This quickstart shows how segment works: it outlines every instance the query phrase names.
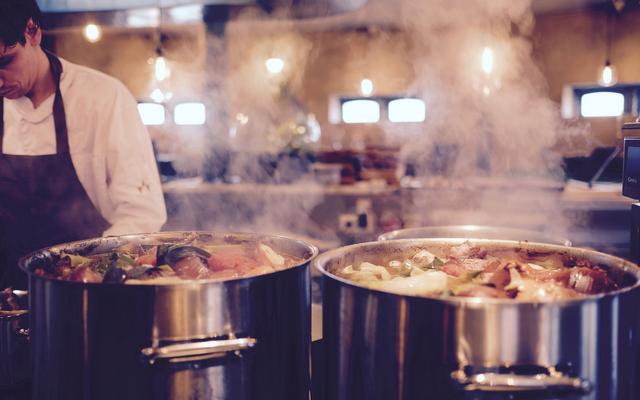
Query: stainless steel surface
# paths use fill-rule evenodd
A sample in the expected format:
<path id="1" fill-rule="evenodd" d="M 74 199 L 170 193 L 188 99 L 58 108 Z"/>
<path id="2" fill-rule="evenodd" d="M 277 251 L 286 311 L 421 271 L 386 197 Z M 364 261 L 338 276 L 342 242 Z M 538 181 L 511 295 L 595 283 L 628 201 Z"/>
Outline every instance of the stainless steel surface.
<path id="1" fill-rule="evenodd" d="M 497 373 L 484 373 L 468 376 L 463 370 L 452 373 L 452 378 L 466 390 L 471 391 L 494 392 L 520 392 L 531 391 L 566 390 L 582 393 L 589 393 L 591 390 L 591 385 L 588 381 L 578 378 L 572 378 L 560 373 L 549 371 L 548 372 L 534 375 L 501 374 Z"/>
<path id="2" fill-rule="evenodd" d="M 29 379 L 30 374 L 29 367 L 29 349 L 28 336 L 23 335 L 28 326 L 28 312 L 24 311 L 9 315 L 0 315 L 0 389 L 12 388 L 26 383 Z"/>
<path id="3" fill-rule="evenodd" d="M 368 0 L 352 0 L 348 1 L 336 0 L 203 0 L 168 0 L 159 2 L 156 0 L 51 0 L 40 4 L 45 16 L 47 32 L 54 33 L 59 30 L 81 28 L 90 23 L 113 28 L 156 28 L 161 25 L 167 30 L 171 27 L 202 23 L 208 7 L 218 7 L 219 18 L 225 18 L 225 8 L 239 14 L 245 9 L 252 9 L 255 13 L 246 13 L 242 19 L 253 18 L 249 15 L 264 15 L 256 18 L 268 18 L 267 14 L 276 18 L 304 19 L 329 17 L 356 11 L 364 7 Z"/>
<path id="4" fill-rule="evenodd" d="M 304 260 L 295 267 L 261 276 L 224 281 L 192 281 L 171 285 L 129 285 L 87 284 L 47 279 L 30 274 L 31 266 L 47 261 L 47 253 L 65 250 L 83 253 L 101 253 L 132 241 L 147 243 L 180 242 L 192 237 L 193 233 L 168 233 L 101 238 L 56 246 L 30 255 L 21 260 L 21 267 L 29 273 L 29 291 L 31 311 L 31 339 L 34 363 L 33 396 L 39 400 L 60 399 L 112 400 L 123 399 L 299 399 L 308 397 L 309 384 L 310 307 L 309 262 L 318 253 L 315 248 L 298 241 L 280 237 L 246 234 L 196 233 L 200 238 L 223 244 L 251 243 L 260 240 L 278 251 Z M 255 347 L 206 360 L 197 357 L 177 363 L 159 359 L 151 366 L 141 354 L 142 349 L 188 344 L 201 340 L 231 340 L 251 338 L 256 340 Z"/>
<path id="5" fill-rule="evenodd" d="M 488 249 L 520 247 L 537 251 L 557 251 L 588 259 L 616 271 L 624 272 L 632 285 L 619 291 L 576 300 L 546 303 L 532 303 L 510 300 L 402 296 L 366 288 L 330 274 L 334 268 L 361 261 L 400 259 L 425 245 L 437 254 L 453 245 L 462 243 L 465 239 L 422 239 L 366 243 L 330 251 L 317 258 L 314 264 L 324 275 L 323 310 L 323 338 L 325 349 L 325 381 L 326 399 L 448 399 L 465 398 L 469 395 L 452 376 L 454 372 L 463 370 L 467 376 L 510 373 L 526 377 L 556 371 L 566 377 L 591 386 L 590 393 L 570 392 L 561 398 L 598 400 L 603 399 L 640 399 L 639 343 L 640 271 L 636 265 L 615 257 L 584 249 L 534 243 L 490 240 L 471 240 Z M 544 399 L 553 396 L 556 390 L 547 386 Z"/>
<path id="6" fill-rule="evenodd" d="M 190 361 L 196 358 L 200 360 L 219 357 L 231 352 L 237 352 L 249 349 L 255 346 L 257 342 L 254 338 L 242 338 L 238 339 L 213 340 L 202 342 L 196 342 L 155 347 L 144 348 L 140 353 L 147 358 L 150 364 L 154 364 L 157 360 L 164 359 L 169 360 L 172 362 L 178 362 L 188 360 Z"/>
<path id="7" fill-rule="evenodd" d="M 557 244 L 571 246 L 571 241 L 565 238 L 561 238 L 546 232 L 514 228 L 493 226 L 473 225 L 452 225 L 448 226 L 434 226 L 402 229 L 385 233 L 379 236 L 378 240 L 410 239 L 431 238 L 466 238 L 507 240 L 535 242 Z"/>

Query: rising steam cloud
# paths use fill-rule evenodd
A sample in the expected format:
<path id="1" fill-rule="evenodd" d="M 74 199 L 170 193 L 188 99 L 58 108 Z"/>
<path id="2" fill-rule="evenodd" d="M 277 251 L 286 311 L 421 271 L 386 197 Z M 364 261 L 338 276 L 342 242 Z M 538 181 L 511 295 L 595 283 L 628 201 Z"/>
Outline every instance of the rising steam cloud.
<path id="1" fill-rule="evenodd" d="M 427 121 L 419 129 L 391 130 L 385 136 L 386 143 L 401 145 L 401 160 L 413 165 L 424 186 L 400 201 L 407 226 L 466 224 L 514 226 L 548 231 L 556 235 L 565 235 L 568 225 L 558 204 L 563 175 L 560 155 L 550 151 L 562 136 L 582 136 L 582 128 L 569 128 L 560 116 L 559 106 L 548 98 L 546 82 L 534 59 L 532 40 L 534 21 L 530 0 L 402 0 L 396 1 L 370 0 L 363 12 L 344 17 L 358 20 L 363 14 L 374 20 L 391 21 L 410 38 L 410 59 L 415 79 L 408 92 L 424 99 L 427 105 Z M 241 56 L 229 59 L 229 50 L 219 37 L 214 38 L 217 47 L 209 49 L 217 61 L 227 62 L 224 76 L 212 70 L 212 107 L 226 110 L 218 115 L 223 121 L 209 139 L 216 148 L 224 147 L 249 154 L 276 150 L 270 132 L 278 121 L 295 119 L 297 106 L 277 95 L 286 86 L 294 92 L 305 86 L 302 72 L 314 59 L 314 45 L 299 29 L 301 25 L 284 20 L 270 23 L 276 33 L 256 32 L 255 13 L 246 18 L 252 22 L 243 25 L 242 18 L 229 25 L 237 46 L 245 40 L 254 44 Z M 292 231 L 314 235 L 328 230 L 314 225 L 309 216 L 325 199 L 321 191 L 310 190 L 305 198 L 274 195 L 261 191 L 248 194 L 256 201 L 225 208 L 224 217 L 211 206 L 212 215 L 203 214 L 200 206 L 192 213 L 199 227 L 209 229 L 235 229 L 239 226 L 284 233 Z M 287 54 L 293 66 L 281 80 L 265 79 L 263 62 L 274 48 Z M 246 165 L 234 166 L 245 172 L 255 170 L 255 161 L 249 158 Z M 447 168 L 434 168 L 434 158 L 442 157 Z M 183 203 L 180 210 L 183 216 L 191 213 L 189 204 Z M 242 110 L 247 110 L 251 123 L 242 123 Z M 491 56 L 490 67 L 482 63 L 487 51 Z"/>

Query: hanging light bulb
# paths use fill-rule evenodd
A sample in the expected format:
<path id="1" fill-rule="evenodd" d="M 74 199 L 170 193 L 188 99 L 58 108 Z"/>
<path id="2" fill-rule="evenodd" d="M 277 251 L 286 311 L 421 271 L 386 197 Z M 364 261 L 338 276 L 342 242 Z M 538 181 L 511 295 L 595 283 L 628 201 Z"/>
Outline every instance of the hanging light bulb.
<path id="1" fill-rule="evenodd" d="M 280 58 L 276 57 L 272 57 L 274 58 L 270 58 L 265 61 L 265 66 L 267 70 L 270 74 L 275 75 L 279 74 L 284 70 L 285 64 L 284 60 Z"/>
<path id="2" fill-rule="evenodd" d="M 605 27 L 605 44 L 606 60 L 604 66 L 599 70 L 598 82 L 601 86 L 608 87 L 615 85 L 618 81 L 617 70 L 610 62 L 613 44 L 614 30 L 614 17 L 610 12 L 607 16 Z M 624 6 L 624 1 L 622 1 L 622 5 Z"/>
<path id="3" fill-rule="evenodd" d="M 157 88 L 151 92 L 150 96 L 153 101 L 157 103 L 161 103 L 165 101 L 165 95 L 162 91 L 161 89 Z"/>
<path id="4" fill-rule="evenodd" d="M 615 85 L 618 79 L 617 74 L 616 68 L 612 65 L 608 59 L 600 72 L 598 81 L 601 86 L 609 87 Z"/>
<path id="5" fill-rule="evenodd" d="M 173 92 L 169 91 L 164 91 L 160 88 L 155 88 L 150 94 L 149 96 L 153 101 L 157 103 L 161 103 L 170 101 L 173 97 Z"/>
<path id="6" fill-rule="evenodd" d="M 374 90 L 374 86 L 373 82 L 369 79 L 363 79 L 360 86 L 361 94 L 364 96 L 371 96 Z"/>
<path id="7" fill-rule="evenodd" d="M 154 71 L 155 77 L 158 82 L 162 82 L 171 76 L 171 71 L 163 55 L 162 47 L 158 47 L 156 51 L 157 56 L 154 62 Z"/>
<path id="8" fill-rule="evenodd" d="M 486 46 L 483 50 L 481 60 L 482 58 L 481 64 L 483 72 L 487 75 L 489 75 L 493 72 L 494 64 L 494 54 L 492 49 Z"/>
<path id="9" fill-rule="evenodd" d="M 99 41 L 101 39 L 102 35 L 102 31 L 100 27 L 97 25 L 92 23 L 87 25 L 86 25 L 83 31 L 85 38 L 91 43 L 95 43 Z"/>

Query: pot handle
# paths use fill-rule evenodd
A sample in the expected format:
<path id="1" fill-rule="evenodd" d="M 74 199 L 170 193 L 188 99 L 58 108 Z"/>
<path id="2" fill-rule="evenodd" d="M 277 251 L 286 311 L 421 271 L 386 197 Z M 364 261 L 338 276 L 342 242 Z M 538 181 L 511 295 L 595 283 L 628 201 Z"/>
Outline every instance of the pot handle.
<path id="1" fill-rule="evenodd" d="M 230 352 L 237 352 L 246 350 L 256 345 L 257 340 L 253 338 L 232 338 L 234 339 L 217 340 L 213 340 L 198 342 L 174 344 L 158 347 L 150 347 L 141 350 L 142 355 L 146 358 L 149 364 L 153 364 L 158 360 L 163 359 L 171 362 L 190 361 L 196 359 L 200 360 L 218 357 L 222 356 Z"/>
<path id="2" fill-rule="evenodd" d="M 21 328 L 17 330 L 16 329 L 15 334 L 16 336 L 24 340 L 30 340 L 30 332 L 29 328 Z"/>
<path id="3" fill-rule="evenodd" d="M 452 379 L 469 391 L 495 392 L 499 391 L 504 392 L 538 391 L 553 390 L 568 390 L 583 393 L 589 393 L 593 387 L 587 379 L 570 377 L 556 371 L 552 370 L 547 374 L 526 375 L 490 373 L 483 373 L 471 375 L 467 375 L 463 370 L 458 370 L 451 374 Z"/>

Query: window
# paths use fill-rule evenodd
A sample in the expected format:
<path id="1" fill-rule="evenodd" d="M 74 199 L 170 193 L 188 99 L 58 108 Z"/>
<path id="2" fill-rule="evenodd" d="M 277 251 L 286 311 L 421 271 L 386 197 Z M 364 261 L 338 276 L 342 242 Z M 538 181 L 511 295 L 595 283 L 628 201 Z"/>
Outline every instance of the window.
<path id="1" fill-rule="evenodd" d="M 206 121 L 206 108 L 204 104 L 200 103 L 183 103 L 175 106 L 174 111 L 174 120 L 177 125 L 204 125 Z"/>
<path id="2" fill-rule="evenodd" d="M 640 108 L 640 84 L 632 84 L 627 83 L 615 85 L 611 87 L 593 86 L 565 86 L 562 96 L 562 115 L 566 118 L 583 117 L 587 118 L 596 117 L 609 117 L 632 116 L 638 115 Z"/>
<path id="3" fill-rule="evenodd" d="M 339 98 L 340 111 L 336 115 L 334 107 L 330 102 L 330 120 L 334 123 L 344 122 L 345 123 L 375 123 L 380 122 L 405 123 L 415 123 L 424 122 L 426 117 L 426 106 L 424 101 L 416 98 L 394 97 L 352 97 L 350 98 Z"/>
<path id="4" fill-rule="evenodd" d="M 357 99 L 359 100 L 350 100 L 342 103 L 342 120 L 346 123 L 377 123 L 380 119 L 380 106 L 377 101 L 371 100 Z"/>
<path id="5" fill-rule="evenodd" d="M 398 123 L 405 122 L 421 122 L 425 121 L 426 113 L 426 107 L 424 101 L 418 99 L 404 98 L 390 101 L 388 105 L 388 113 L 389 121 Z"/>
<path id="6" fill-rule="evenodd" d="M 154 103 L 139 103 L 138 106 L 138 110 L 143 123 L 147 125 L 155 126 L 165 124 L 165 108 L 163 105 Z"/>
<path id="7" fill-rule="evenodd" d="M 605 91 L 599 91 L 585 94 L 580 97 L 580 114 L 584 117 L 615 117 L 623 115 L 625 108 L 625 96 L 621 93 Z"/>

